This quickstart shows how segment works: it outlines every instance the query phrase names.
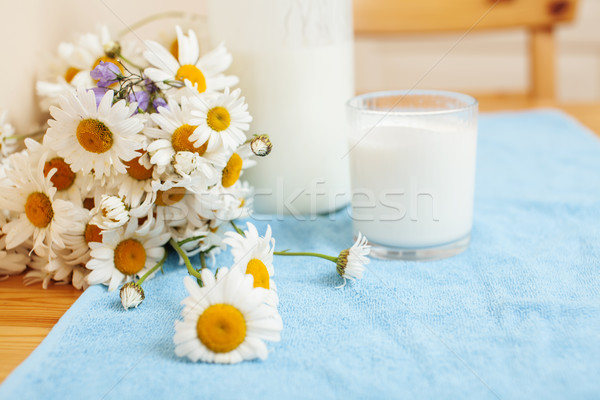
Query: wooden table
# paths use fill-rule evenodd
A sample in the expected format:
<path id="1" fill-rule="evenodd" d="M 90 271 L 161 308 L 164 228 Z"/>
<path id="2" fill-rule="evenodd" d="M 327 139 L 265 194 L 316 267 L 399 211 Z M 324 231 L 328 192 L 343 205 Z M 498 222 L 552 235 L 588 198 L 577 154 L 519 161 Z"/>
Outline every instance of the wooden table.
<path id="1" fill-rule="evenodd" d="M 45 337 L 57 321 L 79 296 L 81 292 L 69 286 L 50 286 L 48 290 L 43 290 L 40 285 L 24 286 L 22 282 L 22 276 L 16 276 L 0 282 L 0 381 L 4 380 L 8 374 L 26 358 Z M 507 103 L 505 99 L 497 98 L 480 101 L 480 110 L 485 111 L 516 109 L 523 109 L 539 107 L 557 107 L 573 116 L 600 136 L 600 103 L 563 105 L 557 106 L 552 103 L 533 104 L 529 102 Z"/>

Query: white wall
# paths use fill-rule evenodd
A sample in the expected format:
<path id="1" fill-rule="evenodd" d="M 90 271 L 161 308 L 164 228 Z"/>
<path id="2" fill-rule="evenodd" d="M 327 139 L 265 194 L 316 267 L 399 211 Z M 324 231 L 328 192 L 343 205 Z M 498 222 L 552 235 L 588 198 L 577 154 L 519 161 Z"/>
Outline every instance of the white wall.
<path id="1" fill-rule="evenodd" d="M 384 38 L 356 38 L 356 61 L 357 91 L 362 92 L 377 90 L 417 87 L 477 91 L 498 91 L 525 90 L 528 85 L 528 45 L 526 32 L 514 31 L 471 33 L 458 43 L 460 35 L 437 35 L 399 36 Z M 557 34 L 557 95 L 560 100 L 568 102 L 600 101 L 600 0 L 581 0 L 575 23 L 559 27 Z"/>

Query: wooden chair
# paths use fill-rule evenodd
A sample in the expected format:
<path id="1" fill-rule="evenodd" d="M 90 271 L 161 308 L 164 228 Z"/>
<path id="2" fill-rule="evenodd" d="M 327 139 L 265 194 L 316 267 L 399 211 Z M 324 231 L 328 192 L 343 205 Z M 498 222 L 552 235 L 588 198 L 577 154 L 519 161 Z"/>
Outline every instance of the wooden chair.
<path id="1" fill-rule="evenodd" d="M 555 53 L 554 26 L 560 22 L 570 21 L 574 18 L 578 0 L 354 0 L 354 25 L 356 35 L 380 35 L 451 32 L 466 32 L 490 29 L 519 28 L 526 28 L 530 34 L 529 54 L 530 58 L 530 87 L 526 92 L 515 95 L 504 95 L 505 99 L 521 97 L 526 101 L 555 100 Z"/>

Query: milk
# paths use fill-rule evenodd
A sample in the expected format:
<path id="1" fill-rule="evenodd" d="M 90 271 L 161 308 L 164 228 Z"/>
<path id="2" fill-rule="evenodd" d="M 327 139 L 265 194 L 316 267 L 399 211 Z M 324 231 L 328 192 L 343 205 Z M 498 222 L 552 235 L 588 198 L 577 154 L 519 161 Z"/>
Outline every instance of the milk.
<path id="1" fill-rule="evenodd" d="M 345 114 L 345 101 L 353 96 L 352 71 L 347 67 L 352 61 L 352 44 L 348 42 L 340 45 L 268 52 L 236 53 L 236 63 L 231 70 L 240 76 L 240 86 L 248 101 L 249 111 L 254 119 L 251 128 L 252 132 L 269 134 L 274 146 L 273 152 L 245 174 L 255 187 L 255 209 L 259 212 L 283 214 L 311 214 L 337 209 L 350 201 L 350 187 L 348 159 L 343 157 L 347 150 L 347 137 L 348 127 Z M 243 68 L 249 65 L 253 68 Z"/>
<path id="2" fill-rule="evenodd" d="M 477 131 L 475 126 L 457 124 L 451 120 L 428 123 L 423 121 L 415 122 L 408 119 L 404 121 L 394 120 L 394 125 L 377 126 L 368 133 L 353 135 L 350 144 L 352 149 L 350 153 L 353 199 L 352 213 L 355 233 L 362 232 L 373 243 L 394 248 L 409 249 L 420 249 L 448 244 L 469 236 L 471 230 L 474 189 L 475 153 Z"/>
<path id="3" fill-rule="evenodd" d="M 258 162 L 257 166 L 245 171 L 244 175 L 255 188 L 254 209 L 260 213 L 291 214 L 295 215 L 320 213 L 336 210 L 350 201 L 350 184 L 348 158 L 346 157 L 349 126 L 346 119 L 345 102 L 354 95 L 353 54 L 351 0 L 306 0 L 299 2 L 292 0 L 208 0 L 209 33 L 214 44 L 223 40 L 233 56 L 232 66 L 227 72 L 240 78 L 239 86 L 248 103 L 248 109 L 253 118 L 249 134 L 269 134 L 273 145 L 272 153 Z"/>

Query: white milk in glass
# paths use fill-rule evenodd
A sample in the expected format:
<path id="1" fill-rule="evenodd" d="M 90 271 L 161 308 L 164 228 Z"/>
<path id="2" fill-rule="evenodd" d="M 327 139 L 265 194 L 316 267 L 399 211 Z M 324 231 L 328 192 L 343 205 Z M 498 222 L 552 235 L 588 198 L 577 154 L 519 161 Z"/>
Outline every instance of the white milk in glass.
<path id="1" fill-rule="evenodd" d="M 350 183 L 347 150 L 347 135 L 349 128 L 346 117 L 345 102 L 354 95 L 351 0 L 307 0 L 303 1 L 283 0 L 208 0 L 209 31 L 213 43 L 224 41 L 233 56 L 233 63 L 228 72 L 240 78 L 239 86 L 247 100 L 249 112 L 253 117 L 250 133 L 268 133 L 273 143 L 273 151 L 269 156 L 259 159 L 257 165 L 244 173 L 255 188 L 254 206 L 257 212 L 284 214 L 292 213 L 309 214 L 332 211 L 348 203 L 350 199 Z"/>
<path id="2" fill-rule="evenodd" d="M 368 133 L 368 127 L 351 138 L 351 170 L 353 194 L 353 208 L 354 230 L 367 236 L 371 242 L 393 248 L 420 249 L 440 246 L 469 237 L 471 231 L 474 189 L 475 167 L 476 125 L 463 124 L 450 118 L 435 118 L 429 122 L 425 119 L 400 119 L 391 117 L 392 125 L 387 125 L 390 121 L 383 121 Z"/>

